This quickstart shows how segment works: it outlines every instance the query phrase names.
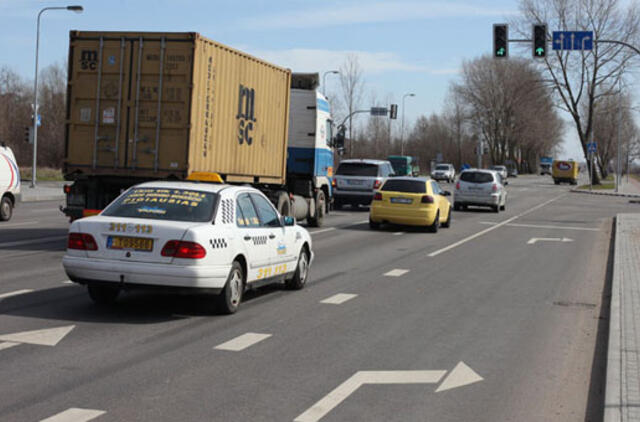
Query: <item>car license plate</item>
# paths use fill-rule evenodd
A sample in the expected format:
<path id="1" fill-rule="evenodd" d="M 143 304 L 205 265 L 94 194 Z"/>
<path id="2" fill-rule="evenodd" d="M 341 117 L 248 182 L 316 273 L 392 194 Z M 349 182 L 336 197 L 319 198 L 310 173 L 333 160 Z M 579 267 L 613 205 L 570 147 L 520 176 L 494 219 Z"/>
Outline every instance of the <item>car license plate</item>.
<path id="1" fill-rule="evenodd" d="M 409 198 L 393 197 L 390 199 L 391 203 L 407 204 L 411 204 L 413 202 L 412 199 Z"/>
<path id="2" fill-rule="evenodd" d="M 347 184 L 349 185 L 356 186 L 362 186 L 364 183 L 364 181 L 358 180 L 347 180 Z"/>
<path id="3" fill-rule="evenodd" d="M 126 237 L 116 236 L 109 236 L 107 240 L 107 247 L 111 249 L 130 249 L 142 251 L 152 251 L 153 247 L 153 239 L 147 238 Z"/>

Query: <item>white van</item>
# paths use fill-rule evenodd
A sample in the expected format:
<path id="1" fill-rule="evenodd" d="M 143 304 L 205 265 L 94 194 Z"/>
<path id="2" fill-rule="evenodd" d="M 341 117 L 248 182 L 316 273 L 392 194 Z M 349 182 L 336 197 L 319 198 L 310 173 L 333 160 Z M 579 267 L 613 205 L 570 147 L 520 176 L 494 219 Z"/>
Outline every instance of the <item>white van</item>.
<path id="1" fill-rule="evenodd" d="M 20 176 L 18 167 L 12 150 L 8 147 L 0 145 L 0 221 L 6 221 L 10 219 L 12 215 L 13 209 L 15 207 L 20 190 Z"/>

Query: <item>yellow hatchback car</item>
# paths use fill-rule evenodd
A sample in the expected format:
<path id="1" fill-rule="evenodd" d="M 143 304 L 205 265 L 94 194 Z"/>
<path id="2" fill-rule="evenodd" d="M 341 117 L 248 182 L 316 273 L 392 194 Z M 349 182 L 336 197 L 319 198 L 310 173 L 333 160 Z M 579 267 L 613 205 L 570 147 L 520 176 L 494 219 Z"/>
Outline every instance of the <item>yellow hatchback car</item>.
<path id="1" fill-rule="evenodd" d="M 439 227 L 451 227 L 451 204 L 446 197 L 452 194 L 447 191 L 443 191 L 435 180 L 424 178 L 400 177 L 387 179 L 381 187 L 374 195 L 370 210 L 369 224 L 372 229 L 378 229 L 382 224 L 387 223 L 403 225 L 420 226 L 426 228 L 432 232 L 437 232 Z"/>

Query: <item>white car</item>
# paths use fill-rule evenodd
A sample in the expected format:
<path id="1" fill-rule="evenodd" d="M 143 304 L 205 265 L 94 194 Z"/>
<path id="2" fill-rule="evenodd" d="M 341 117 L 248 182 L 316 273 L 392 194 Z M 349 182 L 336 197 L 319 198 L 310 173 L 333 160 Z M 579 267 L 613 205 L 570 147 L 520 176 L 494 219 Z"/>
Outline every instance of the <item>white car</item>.
<path id="1" fill-rule="evenodd" d="M 69 230 L 67 251 L 63 259 L 63 266 L 70 280 L 87 286 L 90 297 L 97 303 L 113 303 L 121 290 L 151 287 L 216 293 L 218 306 L 224 313 L 234 313 L 240 304 L 245 289 L 282 281 L 290 289 L 301 289 L 305 285 L 313 257 L 311 236 L 303 227 L 296 225 L 293 217 L 281 217 L 269 200 L 257 189 L 246 187 L 188 182 L 163 182 L 147 182 L 133 187 L 121 195 L 98 215 L 74 221 Z"/>
<path id="2" fill-rule="evenodd" d="M 0 145 L 0 221 L 7 221 L 11 218 L 20 190 L 21 181 L 18 167 L 12 150 L 4 145 Z"/>
<path id="3" fill-rule="evenodd" d="M 469 206 L 476 206 L 489 207 L 496 213 L 506 209 L 507 191 L 505 187 L 507 181 L 502 179 L 501 175 L 497 172 L 492 170 L 474 169 L 463 170 L 455 187 L 454 204 L 454 210 L 465 210 Z"/>
<path id="4" fill-rule="evenodd" d="M 455 167 L 451 164 L 437 164 L 431 173 L 431 178 L 439 182 L 443 180 L 452 183 L 455 179 Z"/>

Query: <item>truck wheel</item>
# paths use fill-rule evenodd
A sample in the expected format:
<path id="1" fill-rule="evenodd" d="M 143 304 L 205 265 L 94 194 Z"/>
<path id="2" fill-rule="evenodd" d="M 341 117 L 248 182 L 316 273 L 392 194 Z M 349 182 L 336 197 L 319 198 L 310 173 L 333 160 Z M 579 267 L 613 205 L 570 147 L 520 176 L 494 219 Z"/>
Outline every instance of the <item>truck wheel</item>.
<path id="1" fill-rule="evenodd" d="M 6 221 L 10 220 L 11 216 L 12 216 L 13 204 L 9 198 L 10 197 L 4 196 L 0 202 L 0 221 Z"/>
<path id="2" fill-rule="evenodd" d="M 315 212 L 313 217 L 308 217 L 308 221 L 310 226 L 315 227 L 320 227 L 322 226 L 326 208 L 326 203 L 325 194 L 323 190 L 318 190 L 315 197 Z"/>
<path id="3" fill-rule="evenodd" d="M 300 254 L 297 265 L 296 270 L 292 279 L 286 280 L 285 285 L 288 289 L 294 290 L 298 290 L 302 289 L 305 285 L 308 277 L 309 265 L 309 254 L 304 246 Z"/>
<path id="4" fill-rule="evenodd" d="M 105 286 L 105 285 L 90 284 L 86 287 L 88 288 L 88 293 L 93 302 L 97 304 L 104 305 L 109 305 L 115 303 L 120 291 L 118 287 Z"/>
<path id="5" fill-rule="evenodd" d="M 244 288 L 244 276 L 242 267 L 238 261 L 234 261 L 227 279 L 225 286 L 222 291 L 217 297 L 217 307 L 223 314 L 232 314 L 236 312 L 242 299 Z"/>
<path id="6" fill-rule="evenodd" d="M 280 190 L 277 195 L 278 200 L 277 201 L 277 209 L 281 216 L 291 216 L 291 204 L 288 193 Z"/>

